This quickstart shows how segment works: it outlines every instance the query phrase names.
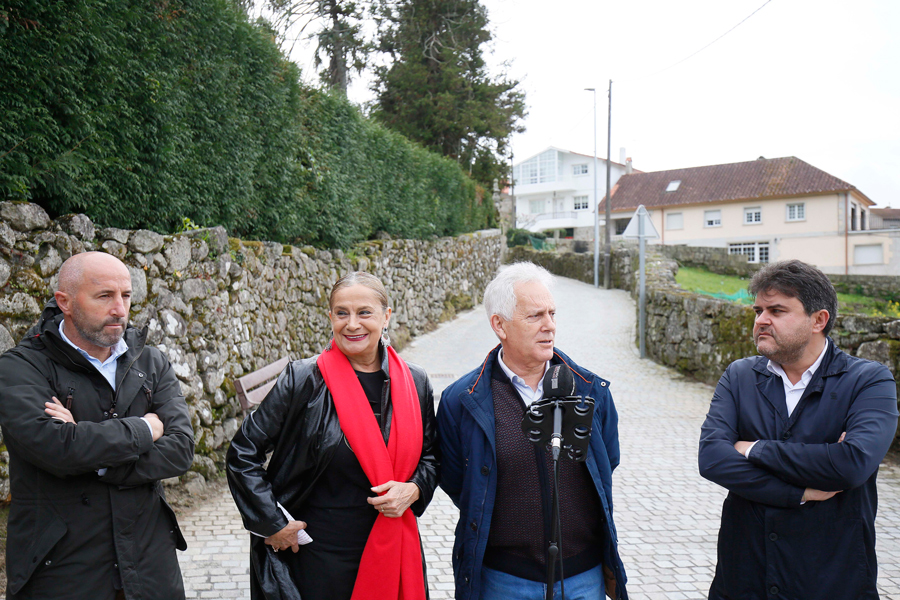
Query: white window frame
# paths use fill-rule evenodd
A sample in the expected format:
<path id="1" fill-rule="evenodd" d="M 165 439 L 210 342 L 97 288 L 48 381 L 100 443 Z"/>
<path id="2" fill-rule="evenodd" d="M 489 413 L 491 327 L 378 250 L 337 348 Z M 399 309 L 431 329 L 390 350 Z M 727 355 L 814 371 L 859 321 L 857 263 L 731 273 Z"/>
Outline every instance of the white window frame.
<path id="1" fill-rule="evenodd" d="M 574 210 L 586 210 L 590 208 L 589 201 L 589 195 L 582 195 L 580 196 L 574 196 Z"/>
<path id="2" fill-rule="evenodd" d="M 683 230 L 684 226 L 684 216 L 682 212 L 675 212 L 671 213 L 666 213 L 666 230 L 674 231 L 675 230 Z M 678 218 L 676 223 L 672 223 L 676 216 Z"/>
<path id="3" fill-rule="evenodd" d="M 544 214 L 546 211 L 546 199 L 539 200 L 529 200 L 529 208 L 530 214 Z M 535 207 L 539 205 L 536 203 L 540 203 L 540 208 L 538 212 L 535 212 Z"/>
<path id="4" fill-rule="evenodd" d="M 722 227 L 722 213 L 721 209 L 714 209 L 712 210 L 705 210 L 704 213 L 703 223 L 705 228 Z"/>
<path id="5" fill-rule="evenodd" d="M 743 211 L 744 216 L 743 225 L 762 225 L 762 213 L 761 206 L 756 206 L 754 207 L 745 207 Z"/>
<path id="6" fill-rule="evenodd" d="M 805 207 L 805 202 L 795 202 L 786 204 L 786 211 L 785 216 L 786 222 L 798 222 L 806 220 Z M 792 208 L 794 209 L 794 217 L 791 216 Z"/>
<path id="7" fill-rule="evenodd" d="M 728 245 L 728 253 L 732 255 L 742 254 L 748 257 L 748 262 L 753 264 L 762 263 L 764 264 L 769 262 L 770 254 L 769 242 L 744 242 L 740 243 L 732 243 Z M 763 254 L 765 255 L 765 260 L 762 260 Z"/>
<path id="8" fill-rule="evenodd" d="M 589 171 L 588 164 L 586 163 L 573 164 L 573 176 L 587 175 Z"/>

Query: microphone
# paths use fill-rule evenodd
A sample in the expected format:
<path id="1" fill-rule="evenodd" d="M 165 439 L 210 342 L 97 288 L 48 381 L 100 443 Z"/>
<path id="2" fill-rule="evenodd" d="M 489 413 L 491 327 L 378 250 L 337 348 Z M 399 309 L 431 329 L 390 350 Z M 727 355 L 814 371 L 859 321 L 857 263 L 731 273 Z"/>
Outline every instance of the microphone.
<path id="1" fill-rule="evenodd" d="M 575 381 L 571 371 L 566 365 L 555 364 L 549 368 L 543 379 L 543 400 L 556 400 L 562 398 L 570 397 L 575 395 Z M 553 408 L 553 430 L 550 441 L 553 460 L 558 460 L 562 442 L 562 428 L 563 410 L 559 403 L 555 402 Z"/>

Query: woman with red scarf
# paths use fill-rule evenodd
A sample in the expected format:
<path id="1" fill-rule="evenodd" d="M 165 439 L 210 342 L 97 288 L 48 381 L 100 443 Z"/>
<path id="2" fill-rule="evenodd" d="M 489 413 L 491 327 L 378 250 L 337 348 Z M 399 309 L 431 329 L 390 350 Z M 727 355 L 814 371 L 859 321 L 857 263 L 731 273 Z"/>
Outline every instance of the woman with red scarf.
<path id="1" fill-rule="evenodd" d="M 289 364 L 259 408 L 245 419 L 227 454 L 227 473 L 230 489 L 251 537 L 251 597 L 255 600 L 422 600 L 427 598 L 424 563 L 416 521 L 431 500 L 439 476 L 432 387 L 422 368 L 405 363 L 383 338 L 391 315 L 385 288 L 373 275 L 357 271 L 341 278 L 333 286 L 329 300 L 333 340 L 321 355 Z"/>

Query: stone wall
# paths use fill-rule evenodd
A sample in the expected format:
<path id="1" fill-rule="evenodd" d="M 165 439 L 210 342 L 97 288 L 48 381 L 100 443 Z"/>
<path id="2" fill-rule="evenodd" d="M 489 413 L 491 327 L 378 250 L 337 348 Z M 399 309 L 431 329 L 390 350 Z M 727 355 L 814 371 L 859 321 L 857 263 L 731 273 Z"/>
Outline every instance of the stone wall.
<path id="1" fill-rule="evenodd" d="M 743 277 L 747 277 L 753 274 L 761 265 L 748 263 L 745 255 L 732 255 L 724 248 L 687 246 L 683 245 L 652 245 L 652 251 L 677 261 L 681 266 L 700 267 L 706 269 L 713 273 Z"/>
<path id="2" fill-rule="evenodd" d="M 319 352 L 331 337 L 326 300 L 332 283 L 341 275 L 352 270 L 368 271 L 381 278 L 388 290 L 394 312 L 389 331 L 396 347 L 480 301 L 484 289 L 499 266 L 505 243 L 498 229 L 431 241 L 379 240 L 358 244 L 350 252 L 317 250 L 263 242 L 245 242 L 229 237 L 221 226 L 167 237 L 150 231 L 96 230 L 86 215 L 70 215 L 52 222 L 38 205 L 2 202 L 0 206 L 0 352 L 12 347 L 35 322 L 56 286 L 59 267 L 70 255 L 89 250 L 103 250 L 123 260 L 132 274 L 133 293 L 131 321 L 137 327 L 149 326 L 148 342 L 162 350 L 170 358 L 188 403 L 197 444 L 197 456 L 189 480 L 213 476 L 222 465 L 225 450 L 242 417 L 232 380 L 286 355 L 301 359 Z M 5 448 L 0 448 L 0 499 L 8 494 Z"/>

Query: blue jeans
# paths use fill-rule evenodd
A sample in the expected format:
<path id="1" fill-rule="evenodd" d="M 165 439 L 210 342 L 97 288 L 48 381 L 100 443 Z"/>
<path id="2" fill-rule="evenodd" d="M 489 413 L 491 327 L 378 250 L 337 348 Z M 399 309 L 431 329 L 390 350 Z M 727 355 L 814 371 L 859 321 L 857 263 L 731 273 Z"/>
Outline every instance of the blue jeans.
<path id="1" fill-rule="evenodd" d="M 481 582 L 481 600 L 545 600 L 547 587 L 546 582 L 538 582 L 520 578 L 512 575 L 484 567 L 482 567 Z M 582 573 L 565 579 L 565 594 L 566 600 L 603 600 L 605 593 L 605 589 L 602 566 L 598 566 Z M 554 598 L 561 598 L 561 584 L 558 580 L 554 586 Z"/>

